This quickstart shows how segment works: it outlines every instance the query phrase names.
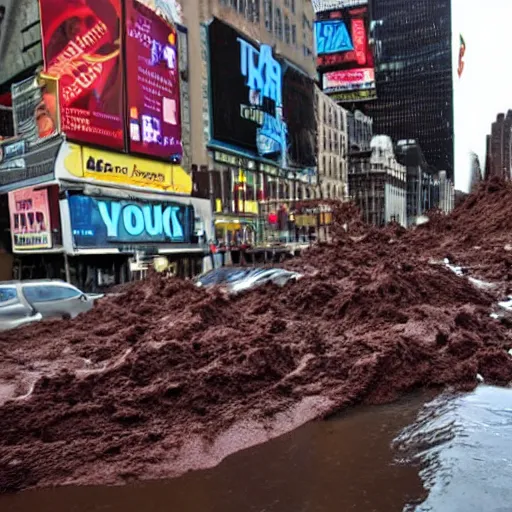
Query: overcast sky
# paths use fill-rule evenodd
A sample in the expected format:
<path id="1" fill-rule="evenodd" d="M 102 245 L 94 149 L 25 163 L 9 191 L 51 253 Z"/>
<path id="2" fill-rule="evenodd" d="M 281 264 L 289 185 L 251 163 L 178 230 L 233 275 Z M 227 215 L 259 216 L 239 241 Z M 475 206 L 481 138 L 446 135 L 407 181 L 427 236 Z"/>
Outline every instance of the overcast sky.
<path id="1" fill-rule="evenodd" d="M 497 114 L 512 109 L 512 38 L 511 30 L 512 10 L 512 0 L 487 0 L 481 3 L 474 0 L 452 0 L 453 47 L 454 61 L 454 99 L 455 165 L 455 184 L 457 189 L 466 190 L 469 182 L 469 152 L 474 150 L 478 155 L 483 168 L 485 163 L 485 137 L 490 131 L 491 124 L 495 119 Z M 457 67 L 459 48 L 459 34 L 463 34 L 466 44 L 465 67 L 460 81 L 457 75 Z"/>

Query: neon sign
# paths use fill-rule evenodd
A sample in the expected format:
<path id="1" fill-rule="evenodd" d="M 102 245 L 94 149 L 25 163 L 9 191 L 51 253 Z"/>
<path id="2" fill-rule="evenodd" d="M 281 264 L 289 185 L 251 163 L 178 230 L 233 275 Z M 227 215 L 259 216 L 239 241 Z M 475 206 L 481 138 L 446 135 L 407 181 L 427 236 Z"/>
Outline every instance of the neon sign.
<path id="1" fill-rule="evenodd" d="M 76 247 L 107 247 L 113 244 L 117 245 L 139 243 L 181 243 L 190 241 L 194 218 L 193 207 L 180 204 L 165 202 L 144 202 L 93 197 L 80 195 L 70 195 L 69 202 L 72 230 Z"/>
<path id="2" fill-rule="evenodd" d="M 157 205 L 146 205 L 142 206 L 134 204 L 130 204 L 123 206 L 118 202 L 114 202 L 98 201 L 98 208 L 103 222 L 107 229 L 107 236 L 110 238 L 118 238 L 120 232 L 124 230 L 130 237 L 139 237 L 142 235 L 153 237 L 159 237 L 165 234 L 170 240 L 183 240 L 184 234 L 183 226 L 177 215 L 180 209 L 178 206 L 168 206 L 164 208 L 161 204 Z"/>
<path id="3" fill-rule="evenodd" d="M 315 21 L 315 35 L 317 55 L 330 54 L 334 53 L 352 51 L 354 48 L 352 41 L 344 21 L 340 20 L 330 20 L 326 21 Z"/>

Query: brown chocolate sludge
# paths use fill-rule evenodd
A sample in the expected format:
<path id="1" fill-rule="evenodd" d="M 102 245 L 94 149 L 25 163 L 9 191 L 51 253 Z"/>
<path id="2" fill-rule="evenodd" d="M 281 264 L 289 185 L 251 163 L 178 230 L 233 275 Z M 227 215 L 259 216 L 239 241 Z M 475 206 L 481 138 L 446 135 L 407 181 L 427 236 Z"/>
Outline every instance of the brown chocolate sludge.
<path id="1" fill-rule="evenodd" d="M 306 274 L 302 280 L 282 288 L 270 285 L 233 298 L 218 290 L 205 291 L 188 282 L 152 276 L 145 281 L 129 285 L 118 294 L 99 302 L 93 311 L 72 321 L 46 322 L 0 335 L 0 491 L 5 492 L 34 487 L 67 484 L 118 484 L 133 479 L 160 478 L 177 474 L 185 467 L 204 467 L 203 454 L 237 424 L 262 425 L 270 432 L 302 403 L 304 416 L 290 422 L 290 428 L 314 416 L 325 417 L 357 403 L 385 403 L 418 388 L 470 389 L 477 385 L 477 373 L 487 382 L 505 386 L 512 380 L 511 333 L 508 318 L 491 318 L 496 303 L 512 291 L 512 185 L 492 181 L 484 184 L 448 217 L 432 213 L 430 222 L 409 231 L 393 226 L 378 230 L 365 227 L 350 204 L 335 208 L 334 243 L 317 247 L 287 265 Z M 240 446 L 240 436 L 253 436 L 247 427 L 232 446 L 224 439 L 224 455 Z M 441 262 L 446 258 L 465 269 L 466 275 L 457 275 Z M 496 283 L 496 287 L 478 287 L 468 276 Z"/>

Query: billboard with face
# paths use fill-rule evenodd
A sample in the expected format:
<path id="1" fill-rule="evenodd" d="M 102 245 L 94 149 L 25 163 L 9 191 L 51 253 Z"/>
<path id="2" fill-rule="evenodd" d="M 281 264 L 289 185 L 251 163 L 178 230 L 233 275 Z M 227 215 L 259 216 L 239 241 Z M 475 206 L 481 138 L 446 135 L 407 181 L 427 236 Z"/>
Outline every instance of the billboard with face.
<path id="1" fill-rule="evenodd" d="M 44 65 L 47 74 L 59 80 L 60 90 L 59 97 L 62 131 L 72 140 L 105 146 L 116 149 L 124 149 L 123 75 L 121 53 L 121 0 L 40 0 Z"/>

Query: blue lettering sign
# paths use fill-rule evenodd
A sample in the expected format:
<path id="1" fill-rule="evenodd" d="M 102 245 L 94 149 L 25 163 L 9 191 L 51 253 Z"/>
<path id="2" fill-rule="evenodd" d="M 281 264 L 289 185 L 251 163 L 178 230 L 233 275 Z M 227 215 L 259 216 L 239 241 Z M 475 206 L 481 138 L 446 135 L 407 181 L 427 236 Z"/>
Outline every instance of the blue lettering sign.
<path id="1" fill-rule="evenodd" d="M 327 21 L 319 21 L 315 22 L 315 31 L 316 49 L 317 55 L 344 52 L 354 50 L 353 44 L 345 23 L 344 21 L 338 20 L 331 20 Z"/>
<path id="2" fill-rule="evenodd" d="M 193 227 L 194 214 L 191 206 L 179 205 L 172 203 L 142 203 L 135 201 L 131 201 L 108 199 L 102 199 L 79 195 L 71 195 L 69 199 L 70 216 L 75 245 L 79 247 L 99 247 L 120 246 L 124 244 L 145 243 L 167 243 L 186 242 L 190 241 Z"/>
<path id="3" fill-rule="evenodd" d="M 282 106 L 282 71 L 279 63 L 272 55 L 272 48 L 267 45 L 261 45 L 261 49 L 257 50 L 248 42 L 241 38 L 236 38 L 240 44 L 240 66 L 242 75 L 246 78 L 246 84 L 251 90 L 260 92 L 261 98 L 265 97 L 274 100 L 276 107 Z"/>
<path id="4" fill-rule="evenodd" d="M 242 38 L 236 38 L 240 45 L 240 66 L 241 74 L 245 77 L 247 86 L 249 90 L 248 105 L 241 105 L 241 113 L 244 118 L 259 125 L 256 135 L 256 144 L 259 155 L 269 157 L 278 155 L 281 165 L 285 167 L 286 155 L 287 126 L 282 117 L 282 69 L 280 63 L 273 57 L 272 48 L 268 45 L 261 45 L 259 50 Z M 272 100 L 274 104 L 275 114 L 262 111 L 265 98 Z M 255 110 L 260 110 L 259 116 Z"/>

